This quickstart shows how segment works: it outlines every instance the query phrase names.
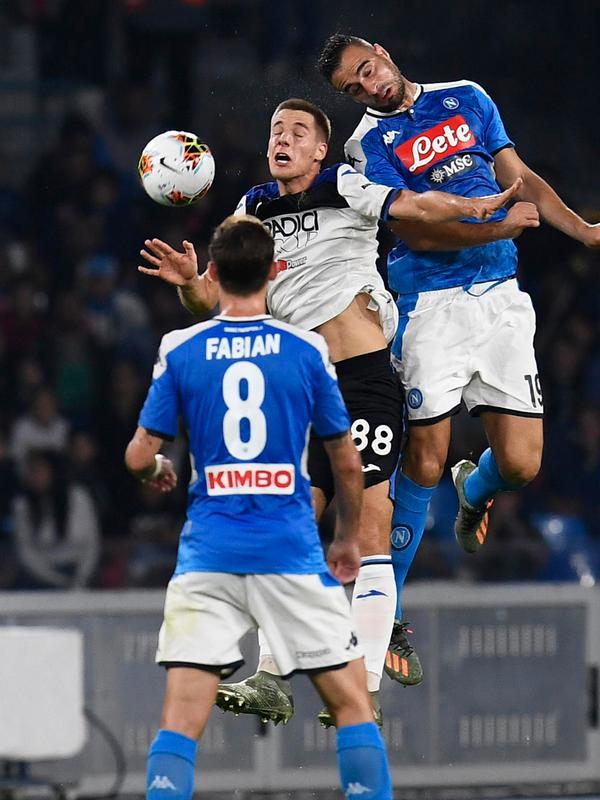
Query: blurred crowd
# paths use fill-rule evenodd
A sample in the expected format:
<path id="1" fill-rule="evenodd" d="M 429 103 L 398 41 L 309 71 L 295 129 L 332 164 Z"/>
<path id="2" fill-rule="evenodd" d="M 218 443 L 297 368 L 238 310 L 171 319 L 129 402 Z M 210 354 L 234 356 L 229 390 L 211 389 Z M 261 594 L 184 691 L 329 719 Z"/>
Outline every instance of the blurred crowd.
<path id="1" fill-rule="evenodd" d="M 250 185 L 267 179 L 263 142 L 270 108 L 291 93 L 333 105 L 334 123 L 349 133 L 351 122 L 339 123 L 335 103 L 311 72 L 314 53 L 336 19 L 320 18 L 315 2 L 278 1 L 276 18 L 267 0 L 86 0 L 10 0 L 0 8 L 0 112 L 6 133 L 0 148 L 0 589 L 163 586 L 171 574 L 183 515 L 189 467 L 183 442 L 168 450 L 180 473 L 179 489 L 169 495 L 157 494 L 129 476 L 123 465 L 123 451 L 134 430 L 162 333 L 192 322 L 171 288 L 136 271 L 143 240 L 156 236 L 178 246 L 185 237 L 194 242 L 202 265 L 210 233 Z M 495 502 L 489 541 L 477 557 L 463 557 L 451 534 L 457 501 L 448 477 L 442 481 L 432 504 L 427 533 L 411 575 L 412 579 L 457 577 L 467 580 L 576 580 L 592 586 L 600 569 L 600 258 L 545 225 L 520 237 L 519 279 L 533 298 L 538 317 L 538 356 L 546 410 L 546 453 L 540 477 L 524 491 L 502 495 Z M 196 208 L 170 209 L 154 205 L 139 188 L 136 170 L 140 150 L 157 132 L 174 127 L 197 131 L 211 144 L 218 165 L 214 187 Z M 600 207 L 600 196 L 575 193 L 550 154 L 536 165 L 566 199 L 590 218 Z M 462 413 L 455 421 L 450 464 L 463 457 L 477 457 L 486 445 L 479 424 Z M 382 232 L 382 271 L 390 237 Z M 249 91 L 240 102 L 240 68 Z M 331 161 L 340 158 L 335 139 Z"/>

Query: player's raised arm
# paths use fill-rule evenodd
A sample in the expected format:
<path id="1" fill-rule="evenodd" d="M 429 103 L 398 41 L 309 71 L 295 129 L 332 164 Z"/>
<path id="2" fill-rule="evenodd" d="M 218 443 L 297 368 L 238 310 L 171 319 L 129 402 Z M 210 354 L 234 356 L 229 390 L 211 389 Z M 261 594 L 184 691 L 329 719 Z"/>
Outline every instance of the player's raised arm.
<path id="1" fill-rule="evenodd" d="M 334 537 L 327 554 L 327 560 L 333 575 L 344 584 L 356 579 L 360 565 L 360 554 L 357 540 L 362 505 L 363 487 L 362 462 L 349 432 L 339 438 L 324 440 L 323 444 L 329 458 L 334 479 L 336 503 L 336 517 Z"/>
<path id="2" fill-rule="evenodd" d="M 543 220 L 572 238 L 591 248 L 600 248 L 600 225 L 588 223 L 566 205 L 550 185 L 526 165 L 513 148 L 506 148 L 497 153 L 495 157 L 496 178 L 500 186 L 506 186 L 512 183 L 516 178 L 521 178 L 523 183 L 518 193 L 518 198 L 536 205 Z"/>
<path id="3" fill-rule="evenodd" d="M 467 197 L 434 191 L 419 193 L 406 189 L 402 189 L 389 207 L 388 213 L 391 218 L 434 223 L 458 220 L 465 218 L 473 218 L 485 221 L 518 194 L 522 184 L 522 178 L 516 178 L 514 182 L 504 191 L 498 194 L 481 197 Z"/>
<path id="4" fill-rule="evenodd" d="M 529 202 L 517 202 L 509 209 L 505 218 L 497 222 L 488 222 L 484 224 L 465 224 L 461 222 L 447 222 L 434 225 L 424 222 L 415 222 L 407 220 L 389 220 L 388 224 L 392 231 L 413 251 L 455 251 L 486 244 L 503 239 L 515 239 L 527 228 L 539 227 L 539 214 L 535 205 Z"/>
<path id="5" fill-rule="evenodd" d="M 177 479 L 172 462 L 159 453 L 163 443 L 163 439 L 153 434 L 143 427 L 139 425 L 127 447 L 125 455 L 125 463 L 130 472 L 138 479 L 151 485 L 162 492 L 169 492 L 175 487 Z"/>
<path id="6" fill-rule="evenodd" d="M 202 315 L 214 309 L 218 301 L 218 295 L 217 288 L 206 272 L 198 274 L 197 256 L 193 244 L 187 241 L 183 242 L 183 252 L 177 251 L 169 245 L 159 239 L 145 240 L 146 249 L 141 249 L 140 254 L 152 267 L 139 265 L 137 270 L 144 274 L 161 279 L 167 283 L 176 286 L 181 302 L 187 310 L 194 314 Z"/>

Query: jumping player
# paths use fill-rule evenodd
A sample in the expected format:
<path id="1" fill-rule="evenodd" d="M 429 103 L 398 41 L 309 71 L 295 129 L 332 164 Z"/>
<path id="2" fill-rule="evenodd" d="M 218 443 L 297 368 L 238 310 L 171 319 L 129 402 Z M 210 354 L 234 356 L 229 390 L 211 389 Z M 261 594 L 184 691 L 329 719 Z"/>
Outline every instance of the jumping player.
<path id="1" fill-rule="evenodd" d="M 256 214 L 274 234 L 278 274 L 269 286 L 268 303 L 274 317 L 323 334 L 329 346 L 343 396 L 352 419 L 352 436 L 362 456 L 365 493 L 360 527 L 361 569 L 353 591 L 353 605 L 357 632 L 365 650 L 369 685 L 375 704 L 396 608 L 395 588 L 389 546 L 392 506 L 389 497 L 389 480 L 398 460 L 401 429 L 401 402 L 398 385 L 390 368 L 388 344 L 395 332 L 397 313 L 392 299 L 376 269 L 378 219 L 392 218 L 436 221 L 470 215 L 484 217 L 507 200 L 516 187 L 497 197 L 475 200 L 476 205 L 467 210 L 464 199 L 435 192 L 420 195 L 373 184 L 345 163 L 320 171 L 330 136 L 330 121 L 319 108 L 304 100 L 292 99 L 279 104 L 272 118 L 268 154 L 272 182 L 252 188 L 241 200 L 237 212 Z M 154 268 L 140 267 L 142 271 L 179 285 L 180 297 L 191 312 L 206 314 L 218 301 L 208 273 L 199 276 L 193 246 L 186 242 L 180 254 L 161 241 L 146 241 L 147 250 L 141 252 Z M 289 685 L 277 680 L 278 668 L 263 635 L 258 673 L 244 682 L 220 688 L 219 703 L 240 712 L 257 713 L 269 718 L 287 720 L 292 712 Z M 316 514 L 319 519 L 335 492 L 328 461 L 319 438 L 311 437 L 308 465 Z M 418 683 L 421 679 L 421 667 L 400 624 L 404 683 Z M 325 711 L 320 717 L 326 725 L 331 719 Z"/>
<path id="2" fill-rule="evenodd" d="M 541 461 L 543 400 L 533 346 L 535 317 L 529 296 L 520 290 L 515 279 L 516 249 L 512 241 L 497 241 L 494 221 L 487 225 L 457 224 L 431 226 L 431 235 L 424 226 L 395 228 L 401 238 L 390 255 L 388 265 L 389 284 L 399 295 L 400 325 L 392 348 L 393 360 L 404 388 L 409 422 L 409 436 L 395 488 L 395 505 L 391 543 L 398 598 L 397 620 L 402 619 L 400 592 L 422 536 L 429 500 L 444 470 L 450 438 L 450 418 L 464 401 L 470 413 L 481 416 L 490 445 L 476 465 L 464 459 L 451 469 L 460 504 L 454 532 L 463 549 L 473 553 L 483 544 L 487 530 L 487 510 L 496 493 L 525 485 L 537 475 Z M 337 34 L 327 39 L 319 60 L 320 71 L 335 89 L 368 108 L 346 145 L 347 160 L 374 182 L 422 193 L 434 188 L 474 197 L 522 181 L 517 197 L 527 225 L 537 226 L 537 211 L 545 221 L 591 248 L 600 245 L 600 227 L 588 224 L 565 205 L 550 186 L 523 163 L 506 133 L 495 104 L 481 87 L 469 81 L 423 85 L 405 79 L 385 49 L 355 37 Z M 399 680 L 401 676 L 395 666 L 403 644 L 393 635 L 385 671 Z"/>
<path id="3" fill-rule="evenodd" d="M 375 800 L 391 800 L 392 790 L 384 744 L 374 722 L 364 665 L 342 583 L 355 579 L 360 563 L 357 539 L 362 493 L 360 459 L 349 433 L 350 422 L 323 337 L 274 320 L 266 312 L 266 280 L 275 274 L 272 236 L 255 217 L 230 217 L 216 229 L 209 247 L 208 273 L 218 289 L 221 312 L 215 319 L 164 335 L 139 425 L 126 451 L 126 465 L 135 476 L 163 491 L 170 491 L 177 481 L 172 464 L 158 453 L 164 440 L 175 437 L 182 416 L 197 472 L 190 486 L 187 520 L 182 530 L 175 573 L 168 586 L 156 660 L 167 668 L 167 682 L 160 728 L 148 754 L 147 800 L 192 799 L 197 741 L 205 729 L 216 695 L 220 676 L 231 674 L 242 662 L 239 641 L 247 631 L 259 625 L 267 634 L 282 673 L 307 672 L 336 720 L 339 777 L 345 797 L 356 794 Z M 308 435 L 311 424 L 320 435 L 331 464 L 336 489 L 337 513 L 334 539 L 325 564 L 313 510 L 306 464 Z"/>

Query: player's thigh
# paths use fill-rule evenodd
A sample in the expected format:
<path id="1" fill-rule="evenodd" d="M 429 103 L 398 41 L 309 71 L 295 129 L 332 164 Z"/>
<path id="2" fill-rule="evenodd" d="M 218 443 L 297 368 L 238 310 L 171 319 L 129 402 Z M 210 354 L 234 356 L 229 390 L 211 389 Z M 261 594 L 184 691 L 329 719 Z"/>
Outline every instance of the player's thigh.
<path id="1" fill-rule="evenodd" d="M 391 483 L 387 480 L 365 489 L 363 495 L 363 504 L 361 512 L 359 532 L 359 544 L 361 556 L 389 553 L 390 542 L 389 540 L 393 507 L 389 495 Z"/>
<path id="2" fill-rule="evenodd" d="M 169 583 L 166 594 L 163 623 L 160 630 L 156 661 L 168 668 L 174 666 L 213 670 L 217 669 L 224 678 L 244 663 L 238 643 L 245 633 L 255 625 L 247 608 L 246 595 L 246 576 L 227 573 L 191 572 L 174 577 Z"/>
<path id="3" fill-rule="evenodd" d="M 273 574 L 248 576 L 248 598 L 250 610 L 270 644 L 273 656 L 284 676 L 295 672 L 338 667 L 363 655 L 354 632 L 350 605 L 343 586 L 327 572 L 320 574 Z"/>
<path id="4" fill-rule="evenodd" d="M 333 715 L 338 726 L 356 724 L 373 721 L 373 713 L 372 706 L 367 689 L 366 672 L 363 659 L 359 659 L 351 662 L 341 669 L 319 672 L 312 675 L 311 679 L 321 697 Z"/>
<path id="5" fill-rule="evenodd" d="M 400 303 L 400 318 L 398 330 L 392 349 L 392 361 L 404 390 L 407 414 L 409 423 L 432 423 L 459 412 L 463 390 L 472 376 L 470 358 L 472 345 L 473 327 L 466 295 L 461 287 L 453 288 L 410 295 Z"/>
<path id="6" fill-rule="evenodd" d="M 365 489 L 388 483 L 397 465 L 403 436 L 403 398 L 400 383 L 389 361 L 389 352 L 385 350 L 371 353 L 338 364 L 338 372 L 340 388 L 351 419 L 351 432 L 354 443 L 361 457 Z"/>
<path id="7" fill-rule="evenodd" d="M 506 481 L 515 485 L 520 485 L 533 480 L 540 468 L 543 448 L 543 420 L 538 418 L 493 412 L 483 412 L 481 416 L 492 451 L 501 474 Z"/>
<path id="8" fill-rule="evenodd" d="M 202 734 L 208 721 L 214 702 L 220 677 L 218 672 L 188 667 L 172 667 L 167 670 L 167 675 L 165 695 L 160 723 L 161 728 L 174 731 L 197 740 Z"/>
<path id="9" fill-rule="evenodd" d="M 478 298 L 480 322 L 479 345 L 474 356 L 475 372 L 469 386 L 464 392 L 463 397 L 470 414 L 476 416 L 488 411 L 497 412 L 536 419 L 541 419 L 543 415 L 543 399 L 534 348 L 534 339 L 536 324 L 535 313 L 529 295 L 519 289 L 515 279 L 505 282 Z"/>

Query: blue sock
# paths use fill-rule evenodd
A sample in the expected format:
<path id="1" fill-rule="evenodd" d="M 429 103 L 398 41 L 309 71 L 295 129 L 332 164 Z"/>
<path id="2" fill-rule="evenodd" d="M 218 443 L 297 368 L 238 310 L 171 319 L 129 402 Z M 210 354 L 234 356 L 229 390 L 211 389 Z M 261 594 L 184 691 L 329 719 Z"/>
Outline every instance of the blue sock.
<path id="1" fill-rule="evenodd" d="M 170 730 L 160 729 L 149 750 L 147 766 L 147 789 L 146 796 L 147 800 L 191 800 L 194 786 L 194 771 L 197 745 L 196 741 L 186 736 Z"/>
<path id="2" fill-rule="evenodd" d="M 385 747 L 379 730 L 373 721 L 356 725 L 342 727 L 337 729 L 337 746 L 338 766 L 343 794 L 347 798 L 359 797 L 363 800 L 391 800 L 392 796 L 391 780 Z"/>
<path id="3" fill-rule="evenodd" d="M 489 447 L 482 454 L 478 462 L 478 466 L 467 478 L 464 483 L 464 492 L 467 502 L 475 508 L 480 508 L 498 492 L 510 490 L 516 487 L 506 482 L 502 477 L 499 471 L 492 451 Z"/>
<path id="4" fill-rule="evenodd" d="M 397 591 L 397 597 L 396 620 L 402 620 L 401 593 L 407 574 L 415 556 L 423 535 L 429 503 L 435 487 L 423 487 L 405 476 L 399 468 L 396 474 L 394 508 L 392 520 L 391 547 L 391 554 Z"/>

